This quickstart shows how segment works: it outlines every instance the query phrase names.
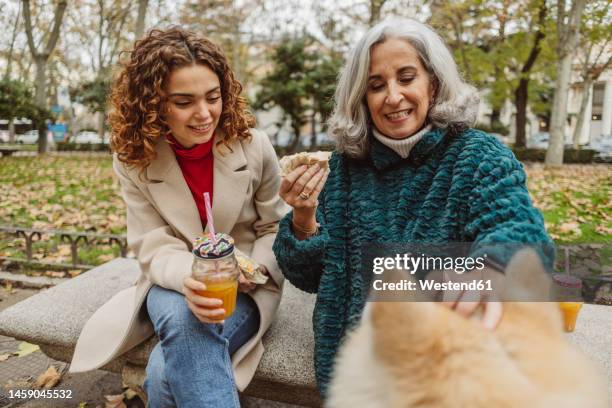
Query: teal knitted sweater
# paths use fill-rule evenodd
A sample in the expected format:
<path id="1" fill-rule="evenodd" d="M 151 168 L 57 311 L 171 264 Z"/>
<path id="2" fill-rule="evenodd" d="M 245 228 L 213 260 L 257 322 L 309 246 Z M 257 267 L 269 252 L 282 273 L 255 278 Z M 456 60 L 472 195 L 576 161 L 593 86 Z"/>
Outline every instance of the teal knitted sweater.
<path id="1" fill-rule="evenodd" d="M 510 150 L 486 133 L 471 129 L 455 135 L 440 129 L 434 129 L 426 134 L 413 148 L 405 160 L 372 137 L 369 157 L 358 161 L 334 152 L 330 161 L 330 175 L 319 198 L 317 220 L 320 224 L 319 234 L 301 242 L 293 236 L 291 229 L 292 213 L 282 219 L 273 248 L 279 265 L 287 279 L 298 288 L 317 295 L 313 319 L 315 343 L 315 369 L 318 386 L 324 396 L 331 376 L 335 355 L 346 330 L 358 321 L 364 306 L 363 295 L 364 286 L 361 271 L 361 245 L 365 243 L 447 243 L 451 242 L 498 243 L 550 243 L 541 214 L 533 206 L 525 185 L 526 177 L 522 167 Z"/>

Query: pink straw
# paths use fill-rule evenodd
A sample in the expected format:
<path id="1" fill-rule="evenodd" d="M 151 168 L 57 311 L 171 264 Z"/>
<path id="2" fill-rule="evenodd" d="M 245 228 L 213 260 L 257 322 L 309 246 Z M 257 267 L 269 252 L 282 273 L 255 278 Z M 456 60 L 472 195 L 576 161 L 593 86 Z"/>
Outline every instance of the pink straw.
<path id="1" fill-rule="evenodd" d="M 207 222 L 209 229 L 210 238 L 214 245 L 215 243 L 216 245 L 216 239 L 214 226 L 213 219 L 211 204 L 210 200 L 210 196 L 208 192 L 204 192 L 204 198 L 206 214 Z"/>

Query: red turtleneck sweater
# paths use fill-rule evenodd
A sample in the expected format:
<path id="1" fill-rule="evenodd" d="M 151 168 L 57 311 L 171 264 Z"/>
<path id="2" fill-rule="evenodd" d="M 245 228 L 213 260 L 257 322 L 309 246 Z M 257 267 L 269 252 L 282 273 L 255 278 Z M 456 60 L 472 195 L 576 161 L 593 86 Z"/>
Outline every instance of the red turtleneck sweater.
<path id="1" fill-rule="evenodd" d="M 178 163 L 182 171 L 183 176 L 191 192 L 197 206 L 203 229 L 207 226 L 204 198 L 204 192 L 209 192 L 212 206 L 213 192 L 213 178 L 214 156 L 212 152 L 214 137 L 205 143 L 196 145 L 189 149 L 182 147 L 171 135 L 167 135 L 167 139 L 175 154 Z"/>

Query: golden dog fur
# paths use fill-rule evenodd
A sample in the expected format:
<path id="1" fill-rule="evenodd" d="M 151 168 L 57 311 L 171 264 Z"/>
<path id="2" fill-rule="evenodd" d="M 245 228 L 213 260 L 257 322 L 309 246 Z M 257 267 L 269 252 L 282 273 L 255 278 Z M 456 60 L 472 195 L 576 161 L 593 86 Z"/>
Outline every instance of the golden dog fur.
<path id="1" fill-rule="evenodd" d="M 560 312 L 556 303 L 534 302 L 505 302 L 503 318 L 495 331 L 489 331 L 475 318 L 467 319 L 437 303 L 427 302 L 372 302 L 367 305 L 360 325 L 349 335 L 338 355 L 326 405 L 330 408 L 461 408 L 513 408 L 517 407 L 552 408 L 605 408 L 610 406 L 603 376 L 583 354 L 564 337 Z M 521 251 L 509 264 L 505 274 L 515 276 L 517 284 L 510 290 L 521 291 L 527 289 L 548 287 L 548 279 L 535 252 Z"/>

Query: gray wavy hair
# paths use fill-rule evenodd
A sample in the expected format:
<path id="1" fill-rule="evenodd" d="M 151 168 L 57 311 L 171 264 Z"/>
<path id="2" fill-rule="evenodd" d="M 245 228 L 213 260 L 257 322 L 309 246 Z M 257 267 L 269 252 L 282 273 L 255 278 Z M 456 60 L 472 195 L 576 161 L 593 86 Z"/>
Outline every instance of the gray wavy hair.
<path id="1" fill-rule="evenodd" d="M 445 128 L 453 126 L 468 127 L 474 124 L 480 99 L 476 89 L 462 80 L 453 57 L 443 40 L 432 28 L 415 20 L 395 17 L 386 19 L 369 29 L 351 51 L 342 70 L 335 94 L 335 106 L 334 111 L 328 122 L 330 135 L 335 142 L 338 151 L 354 158 L 364 157 L 369 149 L 369 136 L 371 121 L 365 99 L 372 47 L 390 38 L 398 38 L 406 40 L 416 49 L 423 64 L 435 86 L 435 95 L 433 103 L 428 112 L 428 121 L 436 127 Z"/>

